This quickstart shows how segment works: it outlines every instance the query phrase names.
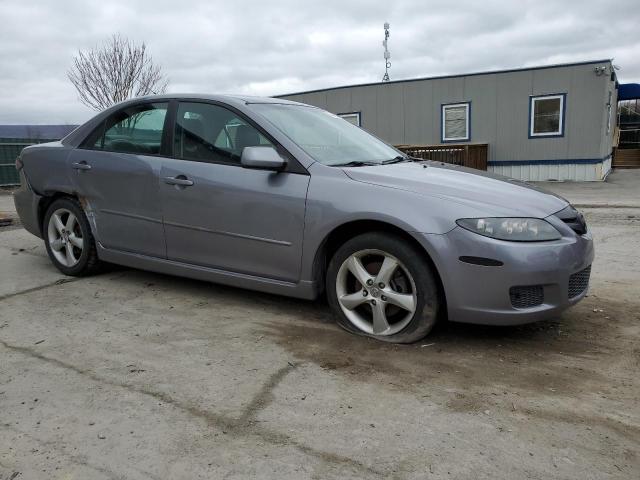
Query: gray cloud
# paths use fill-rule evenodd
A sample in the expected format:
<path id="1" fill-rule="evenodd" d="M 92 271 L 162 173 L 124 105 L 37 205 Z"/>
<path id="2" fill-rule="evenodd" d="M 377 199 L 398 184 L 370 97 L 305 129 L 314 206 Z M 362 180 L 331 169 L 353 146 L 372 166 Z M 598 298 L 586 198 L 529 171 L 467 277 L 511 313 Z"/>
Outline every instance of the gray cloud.
<path id="1" fill-rule="evenodd" d="M 94 114 L 80 104 L 65 73 L 76 50 L 95 46 L 116 31 L 136 41 L 145 41 L 154 57 L 170 78 L 170 91 L 271 95 L 316 88 L 380 80 L 384 67 L 381 44 L 383 22 L 391 22 L 392 79 L 437 75 L 614 57 L 621 81 L 639 81 L 640 73 L 637 1 L 619 0 L 613 9 L 610 2 L 590 0 L 577 1 L 527 0 L 521 1 L 461 0 L 457 2 L 412 0 L 383 2 L 324 0 L 320 2 L 304 2 L 299 0 L 222 2 L 217 0 L 147 1 L 126 0 L 94 1 L 22 1 L 0 0 L 3 24 L 0 33 L 0 123 L 80 123 Z"/>

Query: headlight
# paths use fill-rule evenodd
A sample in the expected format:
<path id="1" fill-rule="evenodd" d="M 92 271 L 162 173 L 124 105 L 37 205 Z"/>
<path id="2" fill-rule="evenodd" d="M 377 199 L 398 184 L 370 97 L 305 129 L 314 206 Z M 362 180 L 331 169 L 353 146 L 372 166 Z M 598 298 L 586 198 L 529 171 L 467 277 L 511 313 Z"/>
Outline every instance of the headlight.
<path id="1" fill-rule="evenodd" d="M 545 220 L 533 218 L 470 218 L 466 219 L 460 219 L 455 222 L 461 227 L 478 234 L 489 237 L 502 240 L 527 242 L 556 240 L 561 238 L 561 234 L 550 224 Z"/>

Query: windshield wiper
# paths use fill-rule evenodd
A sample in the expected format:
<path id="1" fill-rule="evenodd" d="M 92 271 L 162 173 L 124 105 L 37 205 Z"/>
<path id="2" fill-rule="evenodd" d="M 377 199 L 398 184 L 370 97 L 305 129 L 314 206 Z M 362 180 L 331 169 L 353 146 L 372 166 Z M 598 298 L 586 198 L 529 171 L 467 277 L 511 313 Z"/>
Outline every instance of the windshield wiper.
<path id="1" fill-rule="evenodd" d="M 334 164 L 330 166 L 337 167 L 353 167 L 370 166 L 381 165 L 378 163 L 373 162 L 355 161 L 350 161 L 350 162 L 339 164 Z"/>
<path id="2" fill-rule="evenodd" d="M 392 159 L 383 161 L 382 164 L 391 164 L 403 162 L 413 161 L 410 157 L 402 155 L 398 155 Z"/>
<path id="3" fill-rule="evenodd" d="M 373 166 L 384 165 L 403 162 L 410 162 L 415 161 L 410 157 L 402 155 L 399 155 L 391 159 L 380 162 L 354 161 L 346 162 L 348 163 L 330 165 L 336 167 L 350 167 Z"/>

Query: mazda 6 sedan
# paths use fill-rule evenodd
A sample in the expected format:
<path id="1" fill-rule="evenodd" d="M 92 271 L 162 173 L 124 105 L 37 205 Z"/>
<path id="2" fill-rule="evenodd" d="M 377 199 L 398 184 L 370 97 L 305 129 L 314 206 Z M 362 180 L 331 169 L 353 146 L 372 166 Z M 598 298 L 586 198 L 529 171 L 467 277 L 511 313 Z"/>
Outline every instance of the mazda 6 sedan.
<path id="1" fill-rule="evenodd" d="M 411 158 L 350 123 L 316 107 L 277 99 L 228 96 L 165 95 L 132 99 L 102 112 L 60 141 L 27 147 L 16 162 L 22 184 L 14 197 L 24 228 L 43 239 L 52 263 L 64 274 L 77 276 L 93 273 L 105 262 L 311 300 L 325 293 L 339 324 L 348 331 L 390 342 L 411 343 L 427 335 L 439 319 L 495 325 L 521 324 L 554 316 L 586 296 L 594 250 L 583 216 L 560 197 L 515 180 L 465 168 Z"/>

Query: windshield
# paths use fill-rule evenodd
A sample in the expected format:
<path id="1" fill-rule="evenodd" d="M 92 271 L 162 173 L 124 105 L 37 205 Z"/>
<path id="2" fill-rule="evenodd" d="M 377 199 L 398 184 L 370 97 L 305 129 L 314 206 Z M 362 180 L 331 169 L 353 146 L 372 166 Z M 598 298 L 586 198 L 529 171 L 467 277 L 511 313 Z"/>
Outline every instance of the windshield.
<path id="1" fill-rule="evenodd" d="M 329 112 L 313 107 L 277 104 L 253 104 L 254 108 L 316 161 L 331 166 L 366 164 L 381 164 L 392 160 L 402 155 L 399 151 L 393 148 L 369 134 L 360 128 Z"/>

